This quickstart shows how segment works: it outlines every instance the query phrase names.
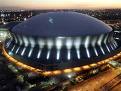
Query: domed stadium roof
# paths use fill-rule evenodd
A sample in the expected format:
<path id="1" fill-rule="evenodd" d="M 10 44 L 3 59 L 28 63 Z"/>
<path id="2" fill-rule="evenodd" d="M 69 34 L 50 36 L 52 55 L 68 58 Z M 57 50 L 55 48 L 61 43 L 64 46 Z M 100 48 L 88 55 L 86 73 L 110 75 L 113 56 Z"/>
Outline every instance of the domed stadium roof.
<path id="1" fill-rule="evenodd" d="M 26 21 L 24 21 L 21 23 L 12 28 L 12 37 L 13 37 L 10 41 L 6 41 L 5 44 L 5 48 L 4 53 L 8 58 L 13 57 L 10 60 L 14 62 L 14 63 L 19 62 L 21 63 L 16 63 L 20 65 L 24 68 L 31 70 L 27 67 L 33 67 L 39 69 L 43 71 L 50 71 L 61 70 L 61 72 L 64 72 L 64 69 L 79 67 L 79 69 L 83 69 L 83 66 L 93 64 L 95 64 L 110 57 L 115 55 L 118 51 L 119 45 L 115 39 L 114 40 L 112 29 L 108 26 L 99 20 L 89 16 L 83 14 L 72 12 L 48 12 L 50 13 L 46 13 L 40 14 L 31 18 Z M 25 64 L 22 66 L 21 64 Z"/>
<path id="2" fill-rule="evenodd" d="M 13 32 L 19 34 L 33 36 L 45 37 L 49 37 L 66 36 L 71 36 L 94 35 L 102 34 L 110 32 L 112 29 L 108 26 L 99 20 L 95 18 L 91 17 L 87 15 L 74 12 L 48 12 L 50 13 L 46 13 L 40 14 L 29 19 L 28 20 L 21 23 L 16 26 L 12 29 Z"/>

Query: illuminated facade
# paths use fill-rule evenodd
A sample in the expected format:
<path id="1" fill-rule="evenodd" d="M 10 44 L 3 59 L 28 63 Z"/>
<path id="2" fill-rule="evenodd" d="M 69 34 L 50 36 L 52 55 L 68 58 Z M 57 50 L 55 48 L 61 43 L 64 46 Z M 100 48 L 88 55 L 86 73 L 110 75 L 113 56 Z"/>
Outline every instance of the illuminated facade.
<path id="1" fill-rule="evenodd" d="M 100 21 L 96 19 L 86 15 L 73 12 L 51 12 L 49 13 L 41 14 L 31 18 L 17 25 L 10 31 L 12 31 L 11 35 L 14 36 L 9 40 L 5 42 L 5 47 L 3 48 L 4 54 L 7 58 L 19 66 L 37 73 L 48 76 L 49 75 L 56 75 L 64 73 L 78 72 L 82 70 L 86 70 L 106 63 L 120 56 L 120 52 L 118 55 L 115 50 L 119 48 L 118 44 L 113 37 L 113 33 L 111 28 Z"/>

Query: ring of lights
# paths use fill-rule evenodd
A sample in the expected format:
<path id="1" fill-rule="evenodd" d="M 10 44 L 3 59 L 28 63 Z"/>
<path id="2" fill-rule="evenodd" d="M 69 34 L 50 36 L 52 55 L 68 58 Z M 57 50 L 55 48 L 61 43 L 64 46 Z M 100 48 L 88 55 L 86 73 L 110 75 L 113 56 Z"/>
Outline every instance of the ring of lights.
<path id="1" fill-rule="evenodd" d="M 42 75 L 45 76 L 60 75 L 61 74 L 75 72 L 79 72 L 83 70 L 91 69 L 92 67 L 96 67 L 98 65 L 106 64 L 108 62 L 114 60 L 118 58 L 121 58 L 121 52 L 109 58 L 96 63 L 93 63 L 89 65 L 86 65 L 79 67 L 70 68 L 61 70 L 47 71 L 35 68 L 20 62 L 21 61 L 19 61 L 12 57 L 6 52 L 4 46 L 3 49 L 3 53 L 6 58 L 11 62 L 17 65 L 18 66 L 22 67 L 24 69 L 30 70 L 31 71 Z"/>
<path id="2" fill-rule="evenodd" d="M 87 35 L 89 36 L 71 37 L 52 37 L 48 38 L 44 37 L 34 37 L 19 35 L 12 33 L 13 38 L 9 41 L 6 41 L 5 46 L 5 48 L 8 53 L 8 54 L 12 54 L 15 55 L 16 59 L 19 58 L 20 58 L 25 61 L 20 61 L 22 62 L 29 65 L 34 66 L 41 69 L 48 70 L 62 69 L 80 66 L 84 65 L 88 65 L 88 64 L 100 61 L 101 57 L 104 57 L 105 59 L 105 56 L 111 54 L 112 52 L 113 51 L 118 48 L 118 44 L 117 43 L 112 36 L 112 32 L 110 32 L 110 33 L 92 36 Z"/>

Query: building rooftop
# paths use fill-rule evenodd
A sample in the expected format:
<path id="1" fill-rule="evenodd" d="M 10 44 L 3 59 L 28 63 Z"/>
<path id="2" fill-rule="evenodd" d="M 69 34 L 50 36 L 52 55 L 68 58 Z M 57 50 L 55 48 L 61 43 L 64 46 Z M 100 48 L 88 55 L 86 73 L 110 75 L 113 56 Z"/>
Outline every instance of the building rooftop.
<path id="1" fill-rule="evenodd" d="M 66 36 L 76 36 L 95 35 L 107 33 L 111 31 L 112 29 L 101 21 L 97 19 L 87 15 L 74 12 L 48 12 L 50 13 L 46 13 L 40 14 L 29 19 L 28 20 L 21 23 L 15 26 L 12 30 L 15 33 L 25 35 L 34 36 L 45 37 L 49 37 Z"/>

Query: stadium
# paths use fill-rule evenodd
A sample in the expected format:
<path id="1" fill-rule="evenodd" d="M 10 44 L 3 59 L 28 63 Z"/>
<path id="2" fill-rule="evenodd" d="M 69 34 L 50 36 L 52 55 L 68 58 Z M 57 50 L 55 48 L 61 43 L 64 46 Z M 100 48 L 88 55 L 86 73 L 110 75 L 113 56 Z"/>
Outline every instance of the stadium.
<path id="1" fill-rule="evenodd" d="M 110 61 L 114 60 L 121 56 L 119 43 L 115 40 L 113 36 L 113 32 L 111 28 L 101 21 L 97 19 L 87 15 L 74 12 L 48 12 L 50 13 L 45 13 L 38 15 L 35 16 L 25 21 L 18 24 L 9 31 L 11 31 L 10 33 L 12 37 L 6 40 L 3 47 L 3 53 L 9 61 L 24 69 L 37 73 L 41 75 L 46 76 L 60 75 L 70 73 L 76 73 L 81 72 L 86 70 L 90 70 L 94 68 L 99 68 L 103 65 L 105 65 Z"/>

